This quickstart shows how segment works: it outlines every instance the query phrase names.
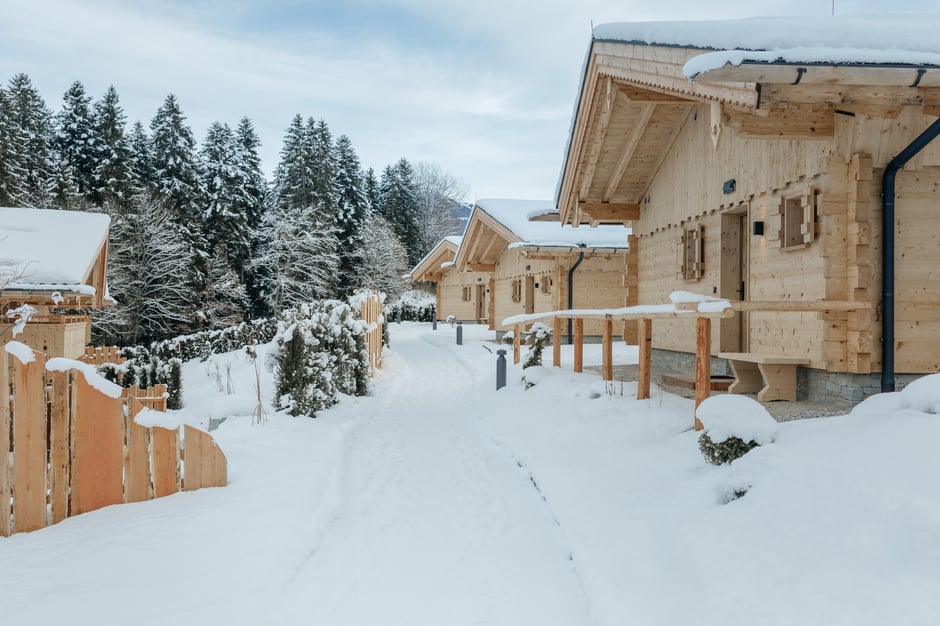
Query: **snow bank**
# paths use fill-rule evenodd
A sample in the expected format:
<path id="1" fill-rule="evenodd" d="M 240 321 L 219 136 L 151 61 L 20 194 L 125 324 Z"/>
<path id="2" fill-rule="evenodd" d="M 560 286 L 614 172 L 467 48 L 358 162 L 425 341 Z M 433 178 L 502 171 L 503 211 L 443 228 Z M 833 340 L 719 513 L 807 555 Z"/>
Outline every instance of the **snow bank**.
<path id="1" fill-rule="evenodd" d="M 177 416 L 168 413 L 147 408 L 145 408 L 138 412 L 134 419 L 135 423 L 141 426 L 149 428 L 158 427 L 170 430 L 175 430 L 179 428 L 182 422 Z"/>
<path id="2" fill-rule="evenodd" d="M 931 414 L 940 413 L 940 374 L 932 374 L 918 379 L 907 385 L 901 392 L 901 407 Z"/>
<path id="3" fill-rule="evenodd" d="M 85 379 L 88 384 L 102 393 L 113 398 L 120 398 L 122 391 L 120 386 L 106 379 L 98 373 L 95 367 L 89 364 L 74 360 L 60 357 L 56 357 L 48 360 L 46 364 L 47 371 L 64 371 L 75 370 L 80 372 L 84 375 Z"/>
<path id="4" fill-rule="evenodd" d="M 24 365 L 33 362 L 35 359 L 35 355 L 33 350 L 28 346 L 20 342 L 14 341 L 10 341 L 5 346 L 5 352 L 14 356 Z"/>
<path id="5" fill-rule="evenodd" d="M 696 415 L 703 424 L 705 431 L 716 444 L 736 436 L 745 442 L 753 441 L 761 445 L 772 443 L 779 425 L 760 403 L 746 396 L 730 394 L 710 396 L 697 408 Z"/>

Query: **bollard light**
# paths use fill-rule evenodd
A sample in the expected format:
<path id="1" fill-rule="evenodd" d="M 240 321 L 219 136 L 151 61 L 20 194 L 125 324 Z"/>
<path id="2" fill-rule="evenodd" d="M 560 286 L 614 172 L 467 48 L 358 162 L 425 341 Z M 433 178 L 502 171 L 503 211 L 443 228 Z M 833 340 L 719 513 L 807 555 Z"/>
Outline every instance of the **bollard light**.
<path id="1" fill-rule="evenodd" d="M 432 319 L 432 330 L 436 331 L 437 329 L 437 319 L 436 314 Z"/>
<path id="2" fill-rule="evenodd" d="M 496 389 L 498 390 L 506 385 L 507 372 L 506 349 L 499 349 L 497 352 L 496 383 Z"/>
<path id="3" fill-rule="evenodd" d="M 462 322 L 458 321 L 456 328 L 456 345 L 463 345 L 463 331 Z"/>

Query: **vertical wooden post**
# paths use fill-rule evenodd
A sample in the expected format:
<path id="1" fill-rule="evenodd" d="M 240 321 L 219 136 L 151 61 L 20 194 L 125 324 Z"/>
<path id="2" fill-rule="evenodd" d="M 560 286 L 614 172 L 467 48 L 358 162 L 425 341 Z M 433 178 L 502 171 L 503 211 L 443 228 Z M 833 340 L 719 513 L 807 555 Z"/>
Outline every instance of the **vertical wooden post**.
<path id="1" fill-rule="evenodd" d="M 650 395 L 651 367 L 651 353 L 652 319 L 643 319 L 639 321 L 639 363 L 638 382 L 637 399 L 648 399 Z"/>
<path id="2" fill-rule="evenodd" d="M 520 361 L 521 330 L 521 325 L 517 324 L 513 328 L 513 352 L 514 364 L 518 364 Z"/>
<path id="3" fill-rule="evenodd" d="M 576 318 L 574 321 L 574 372 L 579 373 L 583 371 L 583 318 Z"/>
<path id="4" fill-rule="evenodd" d="M 14 386 L 13 403 L 14 410 L 13 439 L 14 460 L 13 469 L 13 532 L 28 532 L 47 526 L 47 460 L 45 376 L 44 358 L 41 353 L 33 351 L 34 360 L 28 363 L 22 363 L 14 356 L 13 381 Z"/>
<path id="5" fill-rule="evenodd" d="M 701 403 L 709 397 L 711 384 L 710 366 L 711 322 L 710 318 L 698 318 L 696 325 L 696 395 L 695 406 L 696 410 Z M 695 416 L 695 430 L 703 430 L 703 423 Z"/>
<path id="6" fill-rule="evenodd" d="M 11 480 L 9 463 L 10 437 L 9 438 L 11 417 L 9 398 L 8 359 L 6 351 L 0 346 L 0 537 L 9 536 L 12 531 L 10 501 L 10 486 Z"/>
<path id="7" fill-rule="evenodd" d="M 553 321 L 553 367 L 561 367 L 561 341 L 563 329 L 563 320 L 559 317 L 555 317 Z"/>
<path id="8" fill-rule="evenodd" d="M 74 375 L 71 371 L 57 371 L 51 373 L 53 396 L 53 402 L 50 429 L 51 440 L 50 444 L 51 450 L 50 501 L 52 512 L 52 523 L 57 523 L 68 517 L 68 498 L 71 464 L 71 407 L 74 406 L 71 380 Z"/>
<path id="9" fill-rule="evenodd" d="M 604 320 L 602 344 L 602 364 L 603 380 L 608 381 L 613 381 L 612 347 L 613 331 L 612 320 L 608 315 Z"/>

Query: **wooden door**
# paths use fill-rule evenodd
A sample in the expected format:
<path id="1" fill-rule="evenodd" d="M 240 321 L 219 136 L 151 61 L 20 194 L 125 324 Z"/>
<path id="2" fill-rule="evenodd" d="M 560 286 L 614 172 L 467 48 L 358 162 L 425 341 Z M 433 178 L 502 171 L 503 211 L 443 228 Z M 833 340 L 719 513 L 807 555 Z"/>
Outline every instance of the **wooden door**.
<path id="1" fill-rule="evenodd" d="M 750 228 L 747 207 L 721 215 L 721 271 L 719 291 L 719 297 L 734 301 L 746 300 L 749 296 L 748 281 L 748 256 L 750 233 Z M 720 350 L 730 352 L 747 352 L 748 326 L 745 314 L 740 313 L 731 318 L 720 320 Z"/>
<path id="2" fill-rule="evenodd" d="M 481 323 L 487 321 L 486 290 L 485 286 L 479 283 L 476 287 L 476 313 L 477 321 Z"/>
<path id="3" fill-rule="evenodd" d="M 530 314 L 534 313 L 535 289 L 535 276 L 526 276 L 525 282 L 524 307 L 524 314 Z"/>

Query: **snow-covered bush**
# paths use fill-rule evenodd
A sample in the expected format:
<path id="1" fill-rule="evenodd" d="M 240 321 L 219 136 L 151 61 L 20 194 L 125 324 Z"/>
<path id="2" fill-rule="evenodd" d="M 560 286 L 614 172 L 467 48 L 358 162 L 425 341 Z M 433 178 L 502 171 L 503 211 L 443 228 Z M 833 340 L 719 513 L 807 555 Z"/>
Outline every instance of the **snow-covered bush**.
<path id="1" fill-rule="evenodd" d="M 349 306 L 339 301 L 324 301 L 302 306 L 286 315 L 280 322 L 276 337 L 277 349 L 275 354 L 276 402 L 277 409 L 286 409 L 293 415 L 315 416 L 317 411 L 330 407 L 337 402 L 337 394 L 364 395 L 368 392 L 369 358 L 365 341 L 365 323 L 355 319 Z"/>
<path id="2" fill-rule="evenodd" d="M 728 394 L 711 397 L 702 402 L 696 411 L 696 417 L 702 422 L 704 430 L 699 439 L 699 448 L 707 462 L 717 465 L 729 463 L 743 456 L 755 447 L 772 442 L 777 429 L 777 423 L 774 419 L 760 403 L 746 396 Z"/>
<path id="3" fill-rule="evenodd" d="M 182 407 L 182 386 L 181 377 L 182 361 L 176 357 L 164 358 L 152 353 L 149 349 L 143 346 L 133 346 L 120 349 L 120 353 L 126 360 L 122 364 L 106 363 L 98 366 L 98 372 L 107 379 L 125 387 L 136 386 L 143 389 L 160 384 L 167 385 L 168 400 L 167 405 L 169 409 L 178 409 Z"/>
<path id="4" fill-rule="evenodd" d="M 546 325 L 536 322 L 531 326 L 526 339 L 529 347 L 526 359 L 523 365 L 523 369 L 542 365 L 542 355 L 544 347 L 549 343 L 551 337 L 552 329 Z"/>
<path id="5" fill-rule="evenodd" d="M 260 344 L 272 341 L 278 329 L 276 317 L 240 323 L 223 329 L 203 331 L 181 336 L 151 344 L 150 351 L 163 358 L 177 357 L 185 361 L 195 359 L 206 360 L 210 355 L 240 350 L 254 342 Z"/>
<path id="6" fill-rule="evenodd" d="M 390 304 L 386 303 L 384 314 L 386 321 L 407 321 L 430 322 L 434 320 L 436 301 L 433 295 L 423 291 L 413 290 L 403 293 L 399 298 Z"/>

